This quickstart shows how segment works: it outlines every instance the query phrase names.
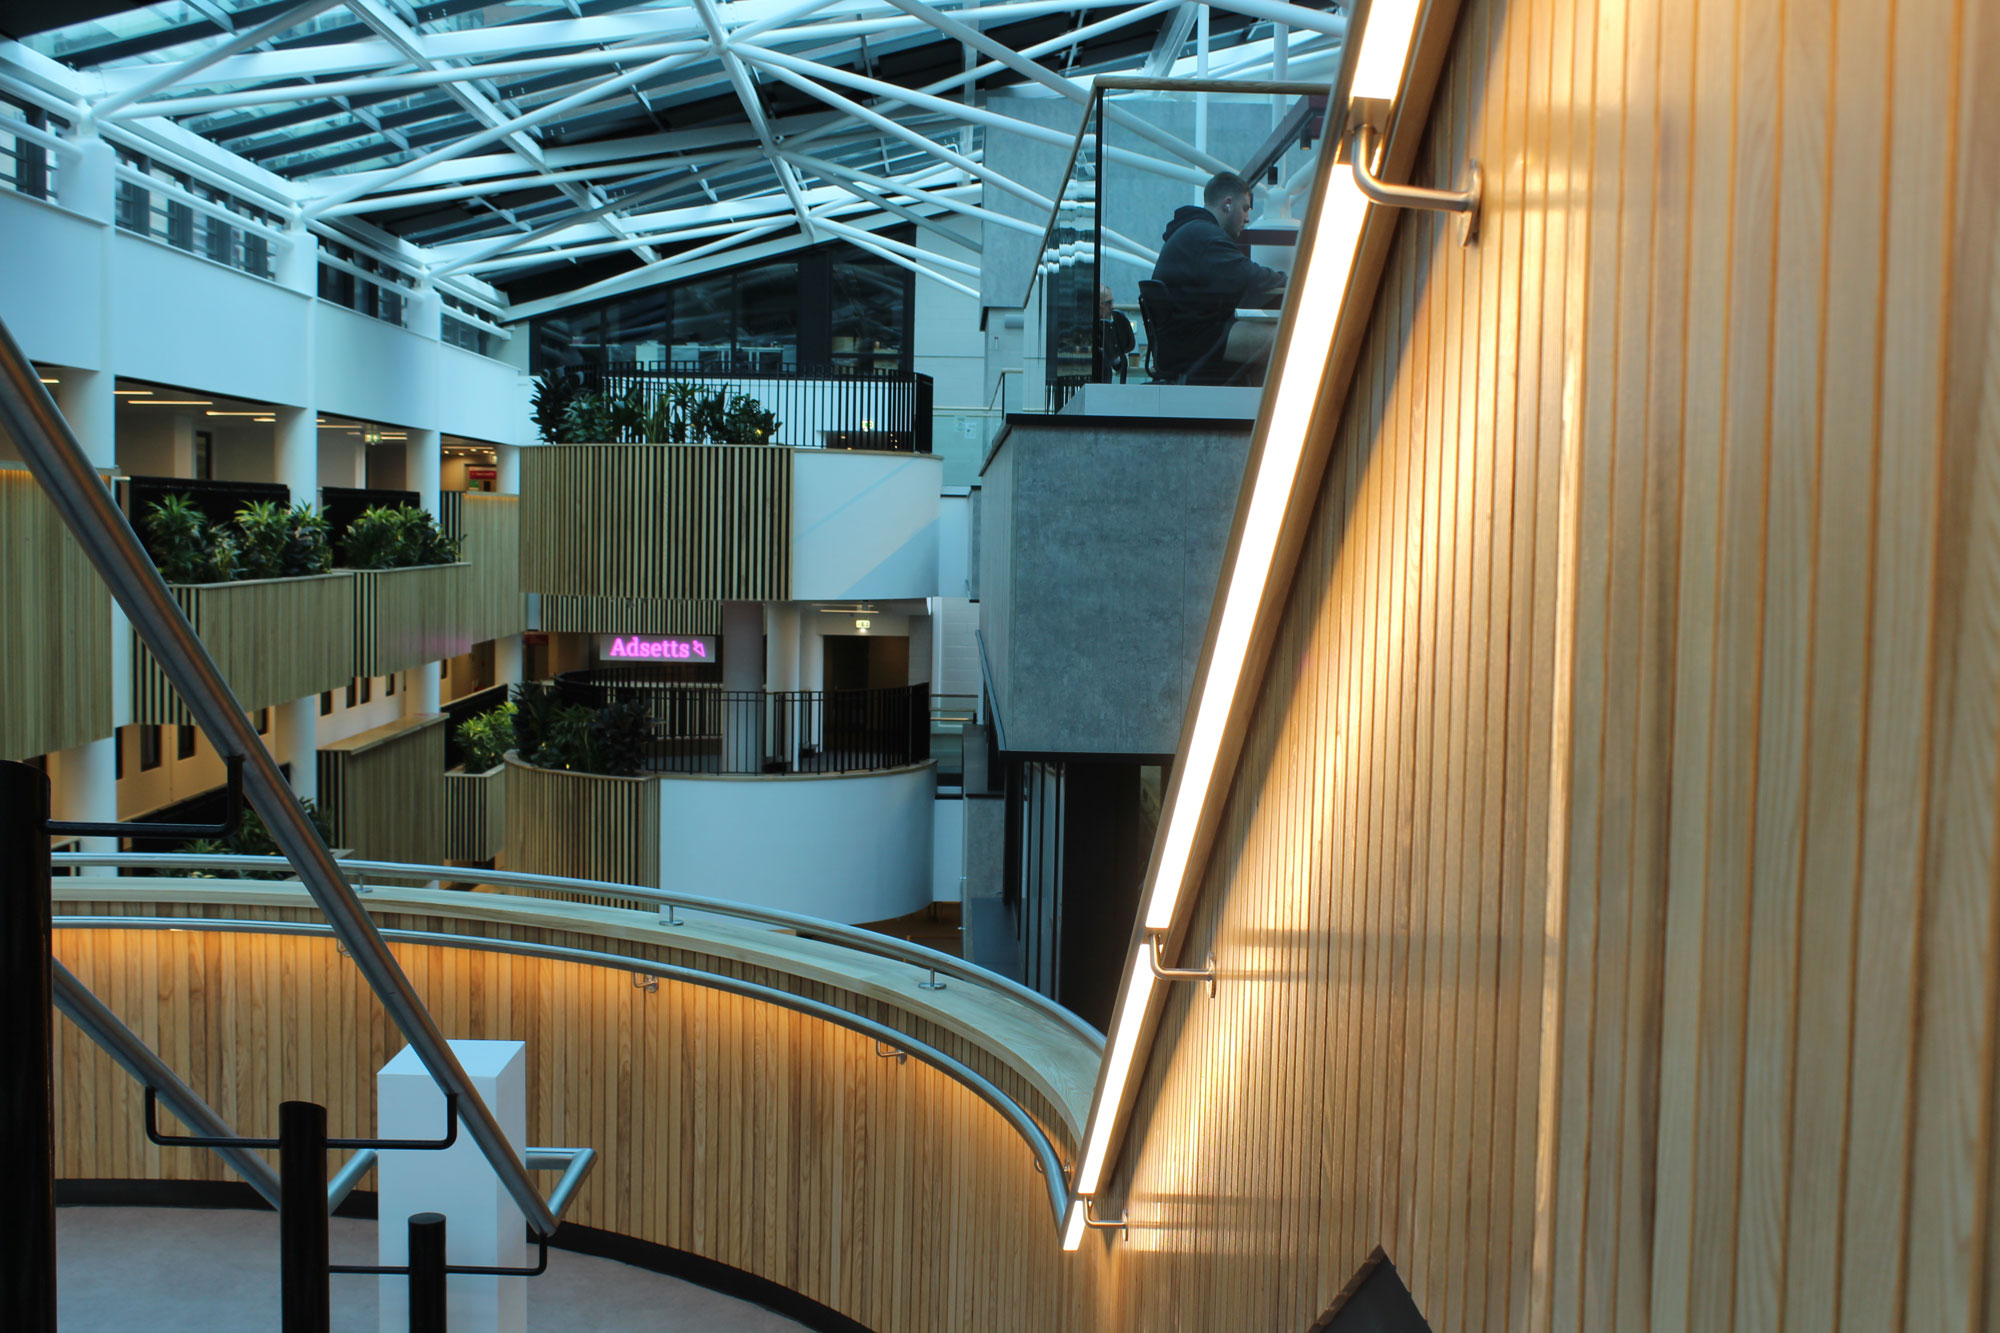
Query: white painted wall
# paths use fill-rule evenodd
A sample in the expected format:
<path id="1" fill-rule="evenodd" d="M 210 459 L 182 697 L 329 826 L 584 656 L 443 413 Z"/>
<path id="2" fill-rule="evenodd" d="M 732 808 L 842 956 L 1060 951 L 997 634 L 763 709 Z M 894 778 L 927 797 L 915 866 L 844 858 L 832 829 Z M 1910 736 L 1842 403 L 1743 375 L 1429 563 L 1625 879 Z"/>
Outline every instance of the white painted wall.
<path id="1" fill-rule="evenodd" d="M 939 497 L 943 463 L 935 456 L 873 453 L 838 450 L 793 450 L 792 592 L 797 600 L 926 598 L 938 594 Z"/>
<path id="2" fill-rule="evenodd" d="M 933 858 L 933 884 L 932 897 L 934 902 L 959 902 L 962 898 L 962 882 L 964 871 L 964 833 L 963 820 L 965 805 L 963 800 L 936 799 L 932 802 L 934 815 Z"/>
<path id="3" fill-rule="evenodd" d="M 970 594 L 970 489 L 966 487 L 947 487 L 939 501 L 939 564 L 937 596 L 961 598 Z"/>
<path id="4" fill-rule="evenodd" d="M 934 900 L 935 768 L 927 763 L 903 771 L 837 776 L 714 777 L 666 775 L 660 777 L 662 887 L 849 923 L 881 921 L 909 914 Z"/>
<path id="5" fill-rule="evenodd" d="M 44 362 L 100 370 L 99 319 L 105 276 L 101 254 L 108 225 L 83 218 L 54 204 L 8 191 L 0 191 L 0 252 L 8 257 L 0 266 L 0 315 L 30 356 Z"/>

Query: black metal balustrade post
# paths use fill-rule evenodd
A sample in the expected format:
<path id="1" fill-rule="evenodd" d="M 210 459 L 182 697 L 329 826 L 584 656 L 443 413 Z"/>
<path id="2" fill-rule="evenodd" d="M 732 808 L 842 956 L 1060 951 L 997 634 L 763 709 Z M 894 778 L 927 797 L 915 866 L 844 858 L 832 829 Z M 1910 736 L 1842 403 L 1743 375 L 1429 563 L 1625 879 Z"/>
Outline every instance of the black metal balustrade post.
<path id="1" fill-rule="evenodd" d="M 411 1215 L 408 1220 L 407 1249 L 409 1277 L 408 1294 L 408 1327 L 411 1333 L 445 1333 L 447 1326 L 447 1302 L 446 1217 L 440 1213 L 424 1212 Z"/>
<path id="2" fill-rule="evenodd" d="M 7 1144 L 16 1214 L 5 1243 L 0 1243 L 0 1308 L 10 1329 L 41 1333 L 57 1329 L 57 1307 L 52 1090 L 51 893 L 47 824 L 50 805 L 49 779 L 40 770 L 20 762 L 0 762 L 0 1072 L 0 1143 Z"/>
<path id="3" fill-rule="evenodd" d="M 281 1190 L 280 1227 L 282 1315 L 284 1333 L 328 1333 L 330 1328 L 329 1222 L 327 1204 L 327 1121 L 325 1107 L 308 1101 L 281 1102 L 279 1145 Z"/>

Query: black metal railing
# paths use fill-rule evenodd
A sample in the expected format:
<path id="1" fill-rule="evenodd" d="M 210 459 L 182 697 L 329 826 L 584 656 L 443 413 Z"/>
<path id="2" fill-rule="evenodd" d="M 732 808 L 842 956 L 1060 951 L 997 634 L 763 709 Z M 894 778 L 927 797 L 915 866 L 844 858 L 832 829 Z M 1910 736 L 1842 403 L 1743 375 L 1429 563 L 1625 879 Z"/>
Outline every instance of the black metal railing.
<path id="1" fill-rule="evenodd" d="M 930 454 L 932 450 L 932 377 L 919 373 L 870 371 L 838 366 L 760 368 L 754 365 L 707 365 L 683 362 L 635 362 L 585 366 L 577 372 L 582 391 L 620 397 L 637 389 L 650 412 L 661 396 L 675 386 L 688 386 L 705 393 L 736 391 L 752 398 L 778 419 L 773 443 L 790 446 Z"/>
<path id="2" fill-rule="evenodd" d="M 739 774 L 823 774 L 891 769 L 930 759 L 930 697 L 928 684 L 870 689 L 798 691 L 729 691 L 710 685 L 643 681 L 599 671 L 569 673 L 556 678 L 554 689 L 566 701 L 599 708 L 614 700 L 644 698 L 652 715 L 647 768 L 653 772 Z"/>

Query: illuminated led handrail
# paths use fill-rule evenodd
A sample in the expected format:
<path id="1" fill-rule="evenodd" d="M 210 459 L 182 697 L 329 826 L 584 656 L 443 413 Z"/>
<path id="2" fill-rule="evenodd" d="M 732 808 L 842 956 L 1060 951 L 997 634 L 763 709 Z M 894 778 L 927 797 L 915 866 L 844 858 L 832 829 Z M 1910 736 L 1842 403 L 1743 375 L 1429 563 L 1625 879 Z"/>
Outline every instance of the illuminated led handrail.
<path id="1" fill-rule="evenodd" d="M 783 928 L 799 935 L 837 944 L 863 953 L 910 964 L 925 971 L 1000 992 L 1055 1021 L 1101 1056 L 1105 1037 L 1071 1011 L 1018 982 L 953 955 L 878 932 L 810 916 L 676 891 L 607 881 L 485 869 L 340 858 L 339 867 L 365 882 L 391 880 L 463 882 L 469 880 L 496 887 L 627 899 L 657 904 L 664 909 L 685 910 Z M 192 871 L 283 871 L 291 869 L 284 857 L 125 852 L 57 852 L 51 859 L 57 869 L 105 868 Z M 661 912 L 662 925 L 685 924 Z"/>

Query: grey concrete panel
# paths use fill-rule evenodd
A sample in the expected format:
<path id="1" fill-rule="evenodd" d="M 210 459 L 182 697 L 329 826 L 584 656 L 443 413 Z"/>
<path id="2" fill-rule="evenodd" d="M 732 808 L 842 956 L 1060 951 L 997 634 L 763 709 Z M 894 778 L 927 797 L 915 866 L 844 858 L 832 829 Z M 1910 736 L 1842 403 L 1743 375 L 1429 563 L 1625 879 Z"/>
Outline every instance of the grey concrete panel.
<path id="1" fill-rule="evenodd" d="M 1012 702 L 1011 648 L 1013 631 L 1013 494 L 1014 460 L 1003 447 L 983 473 L 979 493 L 979 525 L 976 533 L 979 599 L 979 635 L 989 688 L 1004 731 Z"/>
<path id="2" fill-rule="evenodd" d="M 996 676 L 1006 677 L 1005 698 L 996 702 L 1007 749 L 1061 753 L 1158 754 L 1175 752 L 1248 454 L 1249 424 L 1182 429 L 1049 418 L 1017 421 L 989 466 L 982 518 L 982 624 Z M 1003 600 L 992 597 L 996 568 L 1005 565 L 1012 581 Z M 1004 489 L 991 486 L 1004 473 Z"/>

